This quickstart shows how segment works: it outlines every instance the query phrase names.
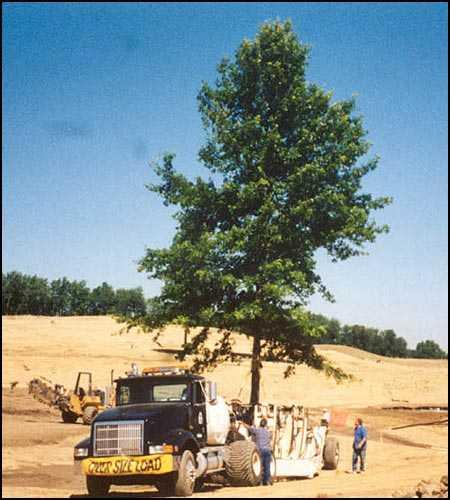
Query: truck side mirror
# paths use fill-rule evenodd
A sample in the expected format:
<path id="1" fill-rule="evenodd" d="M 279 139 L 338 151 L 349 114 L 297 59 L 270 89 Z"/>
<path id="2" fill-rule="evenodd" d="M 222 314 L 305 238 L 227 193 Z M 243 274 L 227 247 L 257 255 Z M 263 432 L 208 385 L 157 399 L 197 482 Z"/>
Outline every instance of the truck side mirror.
<path id="1" fill-rule="evenodd" d="M 217 383 L 212 381 L 208 381 L 208 395 L 209 401 L 210 403 L 214 403 L 217 399 Z"/>

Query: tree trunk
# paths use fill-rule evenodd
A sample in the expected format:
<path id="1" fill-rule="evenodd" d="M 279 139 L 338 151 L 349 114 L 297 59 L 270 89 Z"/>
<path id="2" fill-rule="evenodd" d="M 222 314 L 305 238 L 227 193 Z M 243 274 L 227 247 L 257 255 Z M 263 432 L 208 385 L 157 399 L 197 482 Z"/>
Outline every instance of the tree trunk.
<path id="1" fill-rule="evenodd" d="M 253 342 L 252 358 L 251 365 L 251 386 L 250 405 L 259 404 L 260 400 L 260 389 L 261 367 L 261 341 L 259 337 L 255 335 Z"/>

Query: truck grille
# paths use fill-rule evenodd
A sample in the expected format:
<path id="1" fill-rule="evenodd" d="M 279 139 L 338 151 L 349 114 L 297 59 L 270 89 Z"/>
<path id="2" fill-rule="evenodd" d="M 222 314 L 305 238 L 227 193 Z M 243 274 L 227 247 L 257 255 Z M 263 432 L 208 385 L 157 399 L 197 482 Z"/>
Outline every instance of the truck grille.
<path id="1" fill-rule="evenodd" d="M 93 446 L 94 456 L 138 455 L 143 454 L 143 421 L 120 421 L 122 422 L 94 423 L 94 439 Z"/>

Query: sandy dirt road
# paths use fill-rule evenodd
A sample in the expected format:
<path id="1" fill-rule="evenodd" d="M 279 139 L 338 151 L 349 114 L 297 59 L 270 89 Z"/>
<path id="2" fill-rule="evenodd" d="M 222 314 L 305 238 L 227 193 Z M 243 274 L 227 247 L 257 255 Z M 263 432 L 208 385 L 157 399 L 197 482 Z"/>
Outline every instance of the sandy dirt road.
<path id="1" fill-rule="evenodd" d="M 339 386 L 316 372 L 303 367 L 287 384 L 282 378 L 282 366 L 265 362 L 263 373 L 263 386 L 267 399 L 283 402 L 294 400 L 311 407 L 329 407 L 332 411 L 332 432 L 340 438 L 342 457 L 338 471 L 324 471 L 313 480 L 293 480 L 278 482 L 271 487 L 233 488 L 207 484 L 197 497 L 386 497 L 399 488 L 410 488 L 422 479 L 437 479 L 448 470 L 448 429 L 447 425 L 419 426 L 393 431 L 391 427 L 443 418 L 447 413 L 382 410 L 373 406 L 400 401 L 414 403 L 447 404 L 448 385 L 448 365 L 446 361 L 393 360 L 346 348 L 322 347 L 322 352 L 360 380 Z M 2 465 L 2 497 L 87 498 L 84 479 L 74 472 L 72 456 L 74 444 L 88 434 L 88 428 L 80 424 L 62 424 L 59 413 L 31 399 L 25 388 L 26 382 L 38 374 L 70 386 L 74 383 L 76 371 L 90 369 L 100 385 L 107 383 L 111 367 L 123 372 L 135 359 L 143 366 L 174 362 L 169 350 L 178 348 L 183 333 L 175 328 L 168 331 L 162 351 L 143 334 L 118 335 L 119 326 L 109 318 L 19 318 L 3 318 Z M 368 471 L 365 475 L 346 475 L 351 459 L 351 425 L 356 414 L 363 417 L 369 430 Z M 248 367 L 245 361 L 240 365 L 223 366 L 212 373 L 226 397 L 233 397 L 246 380 Z M 110 497 L 144 498 L 158 496 L 152 487 L 113 487 Z M 244 352 L 250 347 L 246 338 L 237 338 L 237 351 Z M 11 381 L 19 382 L 13 391 L 8 388 Z M 245 387 L 239 396 L 244 400 L 248 397 Z"/>

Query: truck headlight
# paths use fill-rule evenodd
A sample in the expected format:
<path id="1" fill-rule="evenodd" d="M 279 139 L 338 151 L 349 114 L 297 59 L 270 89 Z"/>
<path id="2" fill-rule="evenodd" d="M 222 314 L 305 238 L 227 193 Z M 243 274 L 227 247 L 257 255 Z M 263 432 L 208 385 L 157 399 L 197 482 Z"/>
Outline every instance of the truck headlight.
<path id="1" fill-rule="evenodd" d="M 74 451 L 74 459 L 78 459 L 87 457 L 89 452 L 88 448 L 75 448 Z"/>
<path id="2" fill-rule="evenodd" d="M 166 453 L 173 453 L 174 449 L 175 448 L 171 445 L 151 445 L 153 446 L 149 446 L 149 454 Z"/>

